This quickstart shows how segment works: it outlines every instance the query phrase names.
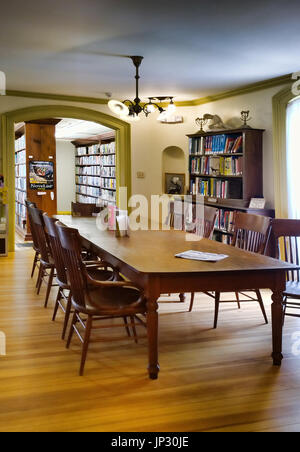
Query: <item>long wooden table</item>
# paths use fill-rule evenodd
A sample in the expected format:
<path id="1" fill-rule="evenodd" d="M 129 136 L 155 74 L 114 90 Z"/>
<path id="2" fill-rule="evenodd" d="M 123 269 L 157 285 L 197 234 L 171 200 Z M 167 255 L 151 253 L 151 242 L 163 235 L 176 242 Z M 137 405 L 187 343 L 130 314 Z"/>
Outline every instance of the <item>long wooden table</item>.
<path id="1" fill-rule="evenodd" d="M 144 289 L 147 302 L 147 320 L 149 359 L 148 373 L 151 379 L 157 379 L 159 370 L 158 353 L 158 305 L 157 301 L 161 294 L 174 293 L 216 291 L 238 291 L 256 288 L 263 289 L 267 288 L 272 290 L 272 325 L 273 347 L 272 357 L 274 365 L 280 366 L 283 358 L 282 350 L 283 291 L 285 287 L 285 272 L 295 267 L 279 260 L 243 251 L 237 248 L 206 239 L 195 242 L 189 242 L 185 240 L 185 233 L 180 231 L 143 231 L 131 232 L 130 237 L 116 238 L 114 232 L 110 231 L 101 232 L 97 229 L 95 218 L 73 218 L 69 216 L 56 216 L 65 225 L 78 229 L 85 245 L 129 279 Z M 179 259 L 173 255 L 190 249 L 216 253 L 227 254 L 228 258 L 218 262 L 203 262 Z"/>

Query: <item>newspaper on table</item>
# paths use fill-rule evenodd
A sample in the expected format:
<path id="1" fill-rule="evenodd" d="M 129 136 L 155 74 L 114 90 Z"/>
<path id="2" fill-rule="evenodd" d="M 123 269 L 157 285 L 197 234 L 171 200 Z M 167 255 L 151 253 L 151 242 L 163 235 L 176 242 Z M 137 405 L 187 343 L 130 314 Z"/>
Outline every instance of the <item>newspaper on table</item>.
<path id="1" fill-rule="evenodd" d="M 216 262 L 224 259 L 228 257 L 228 255 L 211 253 L 204 252 L 192 250 L 190 250 L 175 255 L 176 258 L 180 258 L 192 260 L 205 261 Z"/>

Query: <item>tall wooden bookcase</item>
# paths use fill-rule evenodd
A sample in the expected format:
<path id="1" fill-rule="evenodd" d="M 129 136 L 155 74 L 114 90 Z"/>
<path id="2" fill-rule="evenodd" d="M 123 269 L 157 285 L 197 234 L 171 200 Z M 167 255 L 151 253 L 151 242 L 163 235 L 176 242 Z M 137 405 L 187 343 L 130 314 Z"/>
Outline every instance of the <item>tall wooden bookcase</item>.
<path id="1" fill-rule="evenodd" d="M 76 173 L 76 201 L 83 203 L 94 203 L 103 206 L 116 204 L 116 191 L 117 187 L 116 170 L 115 133 L 109 133 L 97 137 L 97 140 L 78 140 L 71 142 L 75 145 Z"/>
<path id="2" fill-rule="evenodd" d="M 274 217 L 274 209 L 255 209 L 249 208 L 250 198 L 263 198 L 263 129 L 242 128 L 228 130 L 198 133 L 189 135 L 189 194 L 194 195 L 199 194 L 204 196 L 204 204 L 215 207 L 220 211 L 216 223 L 214 236 L 217 240 L 230 244 L 233 226 L 233 214 L 236 210 Z"/>
<path id="3" fill-rule="evenodd" d="M 15 150 L 15 223 L 17 233 L 25 240 L 31 240 L 31 233 L 28 221 L 25 203 L 26 199 L 36 203 L 37 207 L 51 215 L 57 214 L 56 187 L 56 150 L 55 127 L 60 120 L 58 119 L 46 119 L 27 122 L 22 128 L 18 129 L 16 133 Z M 52 190 L 36 189 L 32 189 L 30 182 L 30 162 L 53 162 L 54 170 L 54 186 Z"/>

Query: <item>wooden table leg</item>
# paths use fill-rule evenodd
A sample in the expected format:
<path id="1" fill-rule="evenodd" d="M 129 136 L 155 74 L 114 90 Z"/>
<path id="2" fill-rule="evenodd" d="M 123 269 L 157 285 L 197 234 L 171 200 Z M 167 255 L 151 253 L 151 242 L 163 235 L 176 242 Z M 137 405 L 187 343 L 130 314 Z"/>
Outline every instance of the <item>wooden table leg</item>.
<path id="1" fill-rule="evenodd" d="M 282 343 L 283 321 L 283 314 L 284 310 L 283 301 L 283 295 L 281 291 L 275 290 L 277 291 L 273 291 L 272 298 L 273 302 L 272 305 L 272 324 L 273 346 L 273 353 L 272 351 L 273 364 L 276 366 L 280 366 L 283 358 L 282 351 Z"/>
<path id="2" fill-rule="evenodd" d="M 149 378 L 154 380 L 158 378 L 158 374 L 160 369 L 158 361 L 158 305 L 157 301 L 160 295 L 158 288 L 159 281 L 150 278 L 148 284 L 145 295 L 147 299 L 147 325 L 148 343 L 149 363 L 148 368 Z"/>

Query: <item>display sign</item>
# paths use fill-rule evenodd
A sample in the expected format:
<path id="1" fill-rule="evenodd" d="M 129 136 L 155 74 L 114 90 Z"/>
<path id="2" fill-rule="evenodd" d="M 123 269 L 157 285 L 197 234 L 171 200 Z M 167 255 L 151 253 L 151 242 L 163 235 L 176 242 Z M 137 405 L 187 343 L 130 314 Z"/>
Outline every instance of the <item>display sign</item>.
<path id="1" fill-rule="evenodd" d="M 36 161 L 29 161 L 29 183 L 30 189 L 35 190 L 54 190 L 54 162 Z"/>

